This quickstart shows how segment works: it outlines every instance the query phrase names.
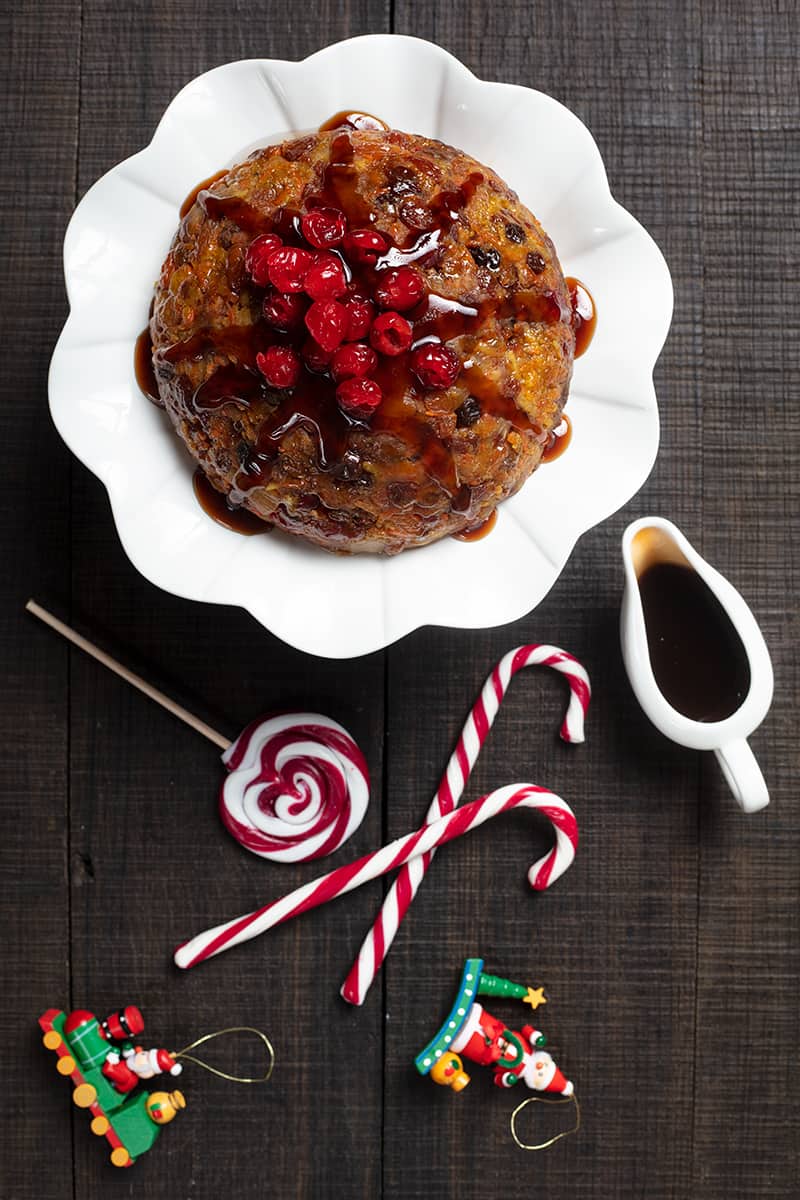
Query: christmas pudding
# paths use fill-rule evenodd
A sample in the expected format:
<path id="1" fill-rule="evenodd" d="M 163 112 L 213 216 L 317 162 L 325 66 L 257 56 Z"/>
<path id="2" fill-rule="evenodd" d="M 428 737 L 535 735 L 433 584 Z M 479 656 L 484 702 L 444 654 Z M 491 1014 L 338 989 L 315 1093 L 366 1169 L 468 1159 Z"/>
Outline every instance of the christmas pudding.
<path id="1" fill-rule="evenodd" d="M 409 133 L 347 125 L 265 148 L 200 190 L 178 229 L 157 283 L 150 329 L 159 398 L 206 479 L 229 504 L 332 551 L 393 553 L 480 526 L 535 470 L 561 417 L 569 386 L 575 345 L 570 296 L 552 244 L 538 222 L 494 172 L 453 147 Z"/>

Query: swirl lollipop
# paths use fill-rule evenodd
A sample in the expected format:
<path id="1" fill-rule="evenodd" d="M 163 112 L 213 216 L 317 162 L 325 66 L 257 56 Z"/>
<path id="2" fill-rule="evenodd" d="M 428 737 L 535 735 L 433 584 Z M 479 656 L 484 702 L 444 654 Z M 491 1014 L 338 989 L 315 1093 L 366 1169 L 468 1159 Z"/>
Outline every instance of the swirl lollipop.
<path id="1" fill-rule="evenodd" d="M 327 855 L 337 849 L 359 826 L 365 814 L 369 796 L 368 769 L 364 757 L 346 730 L 325 715 L 309 713 L 289 713 L 252 722 L 222 754 L 229 773 L 220 790 L 220 815 L 227 829 L 244 847 L 265 858 L 285 862 L 306 861 Z"/>
<path id="2" fill-rule="evenodd" d="M 232 742 L 30 599 L 25 609 L 225 751 L 221 757 L 229 772 L 220 790 L 219 812 L 227 829 L 244 847 L 272 861 L 297 862 L 318 858 L 336 850 L 361 825 L 369 799 L 369 777 L 366 761 L 350 734 L 334 720 L 315 713 L 293 713 L 257 718 Z"/>

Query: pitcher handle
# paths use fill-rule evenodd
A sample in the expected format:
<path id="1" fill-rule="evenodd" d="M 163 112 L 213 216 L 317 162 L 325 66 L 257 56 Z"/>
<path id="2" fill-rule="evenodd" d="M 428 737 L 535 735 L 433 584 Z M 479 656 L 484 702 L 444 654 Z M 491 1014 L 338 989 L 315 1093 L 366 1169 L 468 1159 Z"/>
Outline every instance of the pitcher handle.
<path id="1" fill-rule="evenodd" d="M 755 812 L 769 805 L 769 795 L 764 778 L 756 759 L 746 739 L 739 739 L 714 750 L 724 776 L 737 802 L 745 813 Z"/>

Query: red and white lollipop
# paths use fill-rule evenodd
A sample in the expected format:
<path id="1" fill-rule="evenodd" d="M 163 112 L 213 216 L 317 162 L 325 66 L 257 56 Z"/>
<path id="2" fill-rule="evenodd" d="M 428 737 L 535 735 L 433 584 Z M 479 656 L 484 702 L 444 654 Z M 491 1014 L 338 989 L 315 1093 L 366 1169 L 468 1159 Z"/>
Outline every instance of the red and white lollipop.
<path id="1" fill-rule="evenodd" d="M 358 828 L 364 817 L 369 797 L 369 776 L 366 761 L 350 734 L 334 720 L 316 713 L 287 713 L 255 719 L 233 742 L 126 667 L 30 599 L 25 607 L 46 624 L 222 749 L 222 759 L 229 772 L 222 785 L 219 802 L 220 814 L 227 829 L 245 848 L 273 861 L 294 862 L 311 860 L 333 852 Z"/>
<path id="2" fill-rule="evenodd" d="M 369 798 L 369 777 L 366 761 L 353 739 L 341 725 L 324 715 L 312 713 L 288 713 L 253 721 L 223 753 L 222 758 L 229 772 L 220 789 L 219 813 L 228 831 L 246 848 L 266 859 L 283 862 L 307 861 L 332 853 L 356 830 L 364 818 Z"/>

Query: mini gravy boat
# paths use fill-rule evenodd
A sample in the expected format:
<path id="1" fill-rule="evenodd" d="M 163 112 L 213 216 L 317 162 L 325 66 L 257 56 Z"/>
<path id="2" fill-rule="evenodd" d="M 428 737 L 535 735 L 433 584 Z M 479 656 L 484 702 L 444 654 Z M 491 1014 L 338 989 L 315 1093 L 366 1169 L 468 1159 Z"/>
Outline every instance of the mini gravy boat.
<path id="1" fill-rule="evenodd" d="M 664 735 L 678 744 L 700 750 L 713 750 L 737 802 L 745 812 L 755 812 L 770 803 L 762 773 L 746 739 L 766 716 L 773 696 L 773 671 L 767 647 L 753 614 L 737 590 L 699 555 L 678 528 L 664 518 L 645 517 L 631 524 L 623 534 L 622 549 L 625 571 L 625 586 L 621 614 L 622 657 L 634 692 L 645 714 Z"/>

